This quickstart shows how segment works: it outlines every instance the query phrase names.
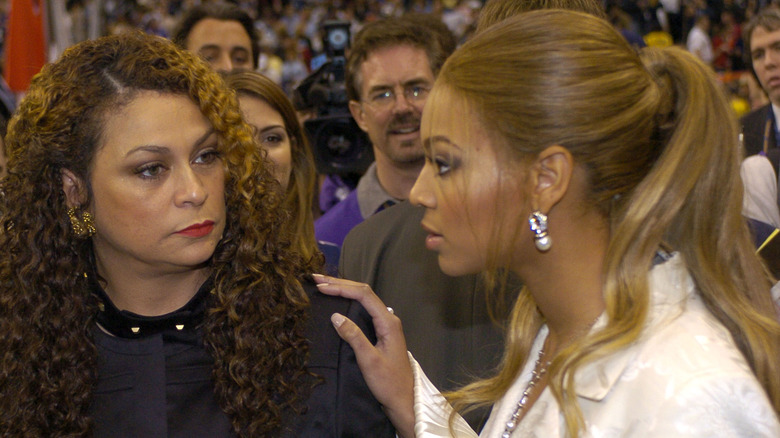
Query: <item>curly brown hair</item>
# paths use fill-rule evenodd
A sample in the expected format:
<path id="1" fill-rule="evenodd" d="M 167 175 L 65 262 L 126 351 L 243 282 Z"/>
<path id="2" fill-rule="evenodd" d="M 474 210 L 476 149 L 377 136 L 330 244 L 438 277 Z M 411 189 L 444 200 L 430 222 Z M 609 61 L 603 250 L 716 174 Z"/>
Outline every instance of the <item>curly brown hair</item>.
<path id="1" fill-rule="evenodd" d="M 235 96 L 206 63 L 164 39 L 137 32 L 88 41 L 71 48 L 56 63 L 48 65 L 33 79 L 30 89 L 10 123 L 8 135 L 9 173 L 3 184 L 4 197 L 0 200 L 0 243 L 6 254 L 0 261 L 0 432 L 4 436 L 90 436 L 92 424 L 88 411 L 97 376 L 97 351 L 92 334 L 98 307 L 84 272 L 95 272 L 91 241 L 76 239 L 70 229 L 61 173 L 66 168 L 82 180 L 89 181 L 91 161 L 101 144 L 103 127 L 111 112 L 129 103 L 139 91 L 149 90 L 188 96 L 211 122 L 219 137 L 219 151 L 224 165 L 227 219 L 224 234 L 210 261 L 215 283 L 202 328 L 206 349 L 214 359 L 213 375 L 216 398 L 239 436 L 266 436 L 280 430 L 283 412 L 298 409 L 309 387 L 305 365 L 309 349 L 303 333 L 308 303 L 300 279 L 311 272 L 310 264 L 292 248 L 284 223 L 283 196 L 249 128 L 241 119 Z"/>

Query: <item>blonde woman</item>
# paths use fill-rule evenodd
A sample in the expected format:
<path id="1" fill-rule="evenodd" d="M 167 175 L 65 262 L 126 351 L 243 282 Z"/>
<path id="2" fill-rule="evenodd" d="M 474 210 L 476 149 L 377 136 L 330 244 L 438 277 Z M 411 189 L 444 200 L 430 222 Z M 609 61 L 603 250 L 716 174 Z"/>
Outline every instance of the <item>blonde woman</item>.
<path id="1" fill-rule="evenodd" d="M 514 303 L 503 362 L 495 376 L 441 397 L 415 362 L 407 359 L 400 321 L 365 285 L 318 276 L 320 290 L 361 300 L 373 317 L 379 341 L 373 346 L 345 316 L 334 314 L 331 321 L 356 352 L 364 376 L 403 437 L 477 436 L 452 412 L 487 405 L 493 408 L 481 437 L 780 437 L 780 330 L 769 293 L 770 281 L 756 254 L 741 212 L 742 200 L 736 127 L 726 99 L 710 69 L 681 49 L 650 49 L 638 54 L 606 21 L 581 13 L 550 10 L 525 13 L 488 28 L 458 50 L 443 66 L 423 115 L 422 134 L 428 160 L 411 193 L 411 200 L 425 209 L 426 246 L 437 253 L 441 270 L 451 275 L 509 270 L 526 284 Z"/>

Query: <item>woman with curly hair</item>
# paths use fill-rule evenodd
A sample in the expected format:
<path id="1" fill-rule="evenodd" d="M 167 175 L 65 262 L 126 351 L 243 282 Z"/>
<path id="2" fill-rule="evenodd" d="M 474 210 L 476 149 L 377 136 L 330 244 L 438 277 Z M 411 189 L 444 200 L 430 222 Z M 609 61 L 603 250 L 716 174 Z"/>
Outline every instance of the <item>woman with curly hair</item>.
<path id="1" fill-rule="evenodd" d="M 66 436 L 129 437 L 393 436 L 394 431 L 360 377 L 352 352 L 325 323 L 333 310 L 349 311 L 369 326 L 370 320 L 362 309 L 317 293 L 311 283 L 312 259 L 294 251 L 280 188 L 249 127 L 242 120 L 235 96 L 205 63 L 161 38 L 135 33 L 80 43 L 38 74 L 10 123 L 7 139 L 9 162 L 0 202 L 1 244 L 6 254 L 0 260 L 0 435 L 13 437 Z"/>
<path id="2" fill-rule="evenodd" d="M 269 78 L 257 72 L 237 70 L 223 75 L 227 85 L 237 92 L 240 107 L 245 120 L 253 129 L 258 140 L 274 165 L 275 174 L 285 192 L 285 206 L 291 215 L 289 224 L 292 229 L 295 244 L 299 252 L 309 259 L 320 253 L 324 254 L 327 271 L 337 273 L 340 252 L 337 246 L 323 242 L 317 242 L 314 233 L 314 224 L 313 204 L 317 175 L 312 154 L 307 137 L 299 121 L 292 103 L 281 88 Z"/>
<path id="3" fill-rule="evenodd" d="M 780 328 L 770 292 L 770 276 L 756 254 L 742 210 L 742 189 L 736 121 L 717 77 L 700 61 L 681 48 L 635 50 L 607 21 L 579 12 L 549 10 L 524 13 L 489 27 L 459 48 L 444 64 L 425 107 L 420 128 L 427 161 L 411 192 L 410 200 L 425 209 L 426 246 L 437 253 L 439 265 L 446 274 L 513 272 L 525 284 L 515 299 L 508 324 L 504 356 L 496 374 L 442 397 L 406 353 L 399 321 L 365 285 L 319 276 L 320 290 L 360 299 L 373 316 L 379 342 L 369 343 L 343 315 L 332 315 L 333 323 L 356 350 L 366 379 L 404 437 L 476 437 L 455 411 L 490 405 L 491 414 L 480 435 L 486 437 L 729 437 L 780 437 Z"/>

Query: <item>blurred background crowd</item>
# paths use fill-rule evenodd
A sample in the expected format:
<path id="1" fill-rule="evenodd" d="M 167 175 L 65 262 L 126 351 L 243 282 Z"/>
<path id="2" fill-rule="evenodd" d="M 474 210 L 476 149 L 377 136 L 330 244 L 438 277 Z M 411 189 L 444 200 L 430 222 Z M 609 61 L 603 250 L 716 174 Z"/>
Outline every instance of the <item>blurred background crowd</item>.
<path id="1" fill-rule="evenodd" d="M 399 16 L 407 12 L 435 13 L 452 30 L 460 41 L 466 40 L 473 31 L 483 0 L 237 0 L 236 4 L 252 15 L 261 38 L 260 70 L 289 92 L 322 62 L 321 24 L 328 20 L 350 21 L 353 36 L 365 23 L 389 16 Z M 612 22 L 635 45 L 681 45 L 703 57 L 721 76 L 734 97 L 734 108 L 740 116 L 767 101 L 746 71 L 749 67 L 742 43 L 741 26 L 760 9 L 780 0 L 604 0 L 604 6 Z M 54 60 L 66 48 L 80 41 L 108 34 L 114 34 L 138 27 L 149 33 L 169 37 L 177 21 L 184 11 L 207 0 L 1 0 L 0 5 L 0 38 L 5 39 L 9 13 L 13 3 L 32 3 L 34 8 L 45 7 L 46 60 Z M 14 63 L 3 56 L 4 64 Z"/>

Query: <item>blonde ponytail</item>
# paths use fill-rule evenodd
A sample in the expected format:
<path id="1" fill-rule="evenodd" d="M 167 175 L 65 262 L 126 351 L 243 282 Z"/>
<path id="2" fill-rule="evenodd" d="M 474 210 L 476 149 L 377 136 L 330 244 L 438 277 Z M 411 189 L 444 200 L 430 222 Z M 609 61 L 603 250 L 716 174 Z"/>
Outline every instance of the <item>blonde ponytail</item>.
<path id="1" fill-rule="evenodd" d="M 568 346 L 557 355 L 548 371 L 550 390 L 560 405 L 569 435 L 576 438 L 585 426 L 575 393 L 575 372 L 583 366 L 632 344 L 639 337 L 649 309 L 648 273 L 657 250 L 665 248 L 680 252 L 708 309 L 727 328 L 766 391 L 776 411 L 780 414 L 780 329 L 769 294 L 770 280 L 754 251 L 747 226 L 741 215 L 742 189 L 738 167 L 741 159 L 735 120 L 722 89 L 712 70 L 680 48 L 648 49 L 639 56 L 607 22 L 585 14 L 549 10 L 524 13 L 489 28 L 464 45 L 446 63 L 437 79 L 472 106 L 484 125 L 507 145 L 505 152 L 519 162 L 553 144 L 563 145 L 588 173 L 590 187 L 587 202 L 611 223 L 611 239 L 606 257 L 604 295 L 608 320 L 605 328 Z M 502 368 L 494 378 L 476 383 L 449 395 L 455 407 L 495 403 L 509 388 L 525 362 L 541 321 L 530 293 L 522 293 L 514 306 Z"/>

